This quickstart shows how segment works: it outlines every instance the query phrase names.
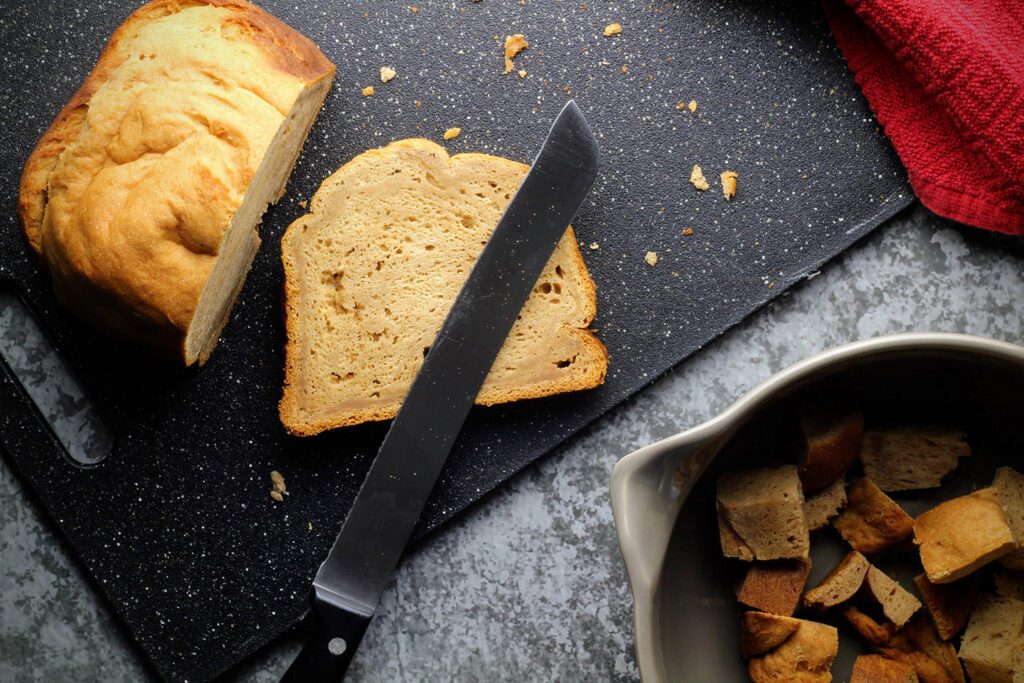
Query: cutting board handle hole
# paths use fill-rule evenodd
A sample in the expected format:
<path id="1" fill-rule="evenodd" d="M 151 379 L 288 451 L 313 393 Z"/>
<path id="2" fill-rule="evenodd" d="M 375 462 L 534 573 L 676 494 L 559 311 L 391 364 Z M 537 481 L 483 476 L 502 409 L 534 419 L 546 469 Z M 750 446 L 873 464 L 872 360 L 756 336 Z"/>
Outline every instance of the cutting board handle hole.
<path id="1" fill-rule="evenodd" d="M 79 467 L 92 467 L 103 461 L 113 449 L 114 435 L 65 360 L 42 328 L 35 314 L 20 296 L 9 288 L 0 286 L 0 355 L 7 370 L 24 390 L 24 398 L 34 404 L 39 416 L 63 447 L 69 462 Z"/>

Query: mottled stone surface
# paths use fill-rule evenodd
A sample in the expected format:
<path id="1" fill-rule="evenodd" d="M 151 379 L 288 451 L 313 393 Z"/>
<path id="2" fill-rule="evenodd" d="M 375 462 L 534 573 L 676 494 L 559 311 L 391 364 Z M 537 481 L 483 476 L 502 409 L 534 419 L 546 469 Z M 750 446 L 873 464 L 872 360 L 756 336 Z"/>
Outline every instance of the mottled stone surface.
<path id="1" fill-rule="evenodd" d="M 953 225 L 919 208 L 896 219 L 802 285 L 725 336 L 537 466 L 529 470 L 415 551 L 404 565 L 362 647 L 351 681 L 634 680 L 638 676 L 632 649 L 631 602 L 615 539 L 607 493 L 609 472 L 618 458 L 632 450 L 706 420 L 769 374 L 826 347 L 872 336 L 903 331 L 959 331 L 1019 342 L 1024 334 L 1024 242 Z M 0 479 L 0 681 L 136 681 L 149 676 L 137 654 L 47 526 L 31 498 L 4 464 Z M 239 680 L 276 681 L 298 644 L 288 638 L 250 660 L 234 677 Z"/>

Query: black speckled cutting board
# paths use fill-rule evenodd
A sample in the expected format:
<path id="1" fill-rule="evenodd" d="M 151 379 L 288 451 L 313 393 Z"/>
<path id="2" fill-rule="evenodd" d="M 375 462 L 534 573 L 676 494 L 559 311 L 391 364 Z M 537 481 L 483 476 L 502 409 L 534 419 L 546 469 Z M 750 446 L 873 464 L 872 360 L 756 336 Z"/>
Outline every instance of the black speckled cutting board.
<path id="1" fill-rule="evenodd" d="M 307 440 L 287 437 L 276 416 L 282 371 L 280 235 L 324 177 L 360 151 L 411 135 L 439 140 L 446 127 L 462 127 L 448 149 L 487 152 L 529 162 L 568 97 L 580 103 L 601 143 L 603 172 L 574 224 L 599 293 L 598 329 L 612 359 L 606 385 L 595 391 L 474 411 L 420 523 L 417 537 L 431 531 L 859 239 L 911 201 L 903 172 L 854 85 L 815 2 L 600 2 L 415 0 L 418 12 L 399 2 L 265 1 L 264 6 L 311 37 L 338 66 L 338 78 L 282 199 L 263 219 L 261 251 L 217 350 L 204 368 L 187 370 L 166 366 L 135 349 L 112 343 L 65 316 L 54 304 L 50 286 L 30 261 L 16 218 L 16 190 L 21 166 L 44 128 L 82 80 L 110 33 L 135 5 L 107 0 L 41 0 L 0 6 L 2 148 L 0 152 L 0 278 L 29 300 L 111 424 L 117 439 L 113 455 L 92 470 L 71 467 L 4 373 L 0 372 L 0 433 L 10 461 L 32 487 L 90 574 L 159 672 L 169 680 L 209 680 L 296 622 L 306 610 L 307 590 L 383 435 L 384 424 L 349 428 Z M 519 31 L 531 44 L 515 61 L 528 76 L 502 75 L 502 37 Z M 291 494 L 282 505 L 269 499 L 270 470 L 283 471 Z M 716 178 L 726 168 L 739 172 L 739 195 L 724 202 Z M 713 189 L 699 194 L 687 181 L 692 163 L 702 164 Z M 397 69 L 397 79 L 382 85 L 377 72 L 385 64 Z M 624 27 L 620 36 L 602 37 L 603 27 L 614 20 Z M 699 103 L 695 114 L 675 106 L 691 99 Z M 378 94 L 366 99 L 359 91 L 371 83 Z M 656 267 L 644 262 L 648 250 L 659 254 Z"/>

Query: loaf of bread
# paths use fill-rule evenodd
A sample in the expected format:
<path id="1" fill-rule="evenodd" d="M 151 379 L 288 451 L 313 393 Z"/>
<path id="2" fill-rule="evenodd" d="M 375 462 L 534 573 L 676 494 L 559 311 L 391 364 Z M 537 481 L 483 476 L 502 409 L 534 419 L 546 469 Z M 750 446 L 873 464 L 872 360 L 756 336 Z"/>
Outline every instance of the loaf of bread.
<path id="1" fill-rule="evenodd" d="M 294 435 L 311 435 L 332 428 L 394 417 L 456 296 L 529 168 L 524 164 L 480 153 L 449 156 L 441 146 L 426 140 L 411 138 L 357 156 L 324 181 L 312 200 L 311 213 L 293 222 L 281 242 L 285 276 L 287 335 L 285 381 L 279 414 L 286 429 Z M 587 272 L 570 226 L 566 229 L 476 398 L 478 404 L 489 405 L 596 387 L 603 382 L 607 368 L 607 351 L 588 326 L 596 314 L 595 287 Z"/>
<path id="2" fill-rule="evenodd" d="M 257 225 L 268 203 L 278 199 L 334 77 L 335 68 L 310 40 L 246 0 L 154 0 L 134 12 L 114 33 L 90 74 L 42 137 L 24 167 L 19 196 L 19 212 L 27 240 L 49 270 L 57 298 L 78 316 L 104 331 L 146 342 L 189 363 L 204 362 L 213 349 L 258 247 Z"/>

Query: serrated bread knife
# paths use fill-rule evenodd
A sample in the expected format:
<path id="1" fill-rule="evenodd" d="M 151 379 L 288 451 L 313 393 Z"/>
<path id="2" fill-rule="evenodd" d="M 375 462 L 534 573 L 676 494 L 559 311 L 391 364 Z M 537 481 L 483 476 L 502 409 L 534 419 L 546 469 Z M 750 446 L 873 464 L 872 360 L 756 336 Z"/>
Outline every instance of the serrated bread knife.
<path id="1" fill-rule="evenodd" d="M 597 142 L 578 107 L 571 100 L 558 116 L 530 170 L 495 229 L 453 305 L 384 440 L 330 552 L 314 578 L 312 600 L 313 634 L 282 678 L 289 683 L 333 683 L 343 678 L 401 557 L 456 438 L 497 355 L 551 255 L 596 179 L 598 164 Z"/>

